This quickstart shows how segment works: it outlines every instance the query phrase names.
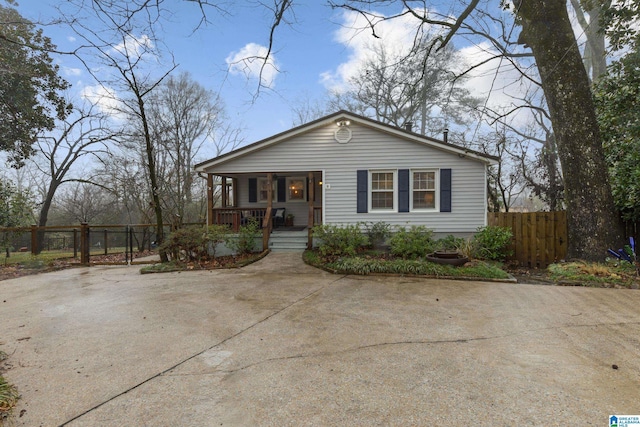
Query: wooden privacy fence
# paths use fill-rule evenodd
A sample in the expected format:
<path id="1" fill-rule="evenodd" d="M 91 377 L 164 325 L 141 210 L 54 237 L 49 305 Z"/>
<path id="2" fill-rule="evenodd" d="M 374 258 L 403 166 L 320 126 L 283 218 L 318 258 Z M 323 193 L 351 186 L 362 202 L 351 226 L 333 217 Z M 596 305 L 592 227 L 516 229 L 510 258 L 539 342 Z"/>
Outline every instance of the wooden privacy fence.
<path id="1" fill-rule="evenodd" d="M 518 261 L 520 265 L 533 268 L 545 268 L 550 264 L 566 258 L 567 250 L 567 232 L 566 211 L 556 212 L 535 212 L 531 213 L 509 212 L 488 213 L 488 224 L 510 228 L 513 233 L 513 242 L 512 246 L 513 254 L 509 259 Z"/>

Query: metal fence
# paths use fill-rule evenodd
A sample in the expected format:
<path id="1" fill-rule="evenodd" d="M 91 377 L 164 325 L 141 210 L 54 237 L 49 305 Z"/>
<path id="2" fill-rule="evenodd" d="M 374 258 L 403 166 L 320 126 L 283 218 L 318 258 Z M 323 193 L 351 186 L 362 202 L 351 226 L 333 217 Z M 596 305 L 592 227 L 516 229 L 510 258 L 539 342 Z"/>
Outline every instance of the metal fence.
<path id="1" fill-rule="evenodd" d="M 82 224 L 75 226 L 51 226 L 41 227 L 35 226 L 19 228 L 0 228 L 0 248 L 4 250 L 4 255 L 9 257 L 13 254 L 22 253 L 29 253 L 33 255 L 48 255 L 54 258 L 70 258 L 77 259 L 84 264 L 88 264 L 90 257 L 104 256 L 115 254 L 124 254 L 124 262 L 131 261 L 136 254 L 155 249 L 157 237 L 156 224 L 133 224 L 99 225 Z M 165 236 L 169 234 L 172 226 L 162 225 Z"/>

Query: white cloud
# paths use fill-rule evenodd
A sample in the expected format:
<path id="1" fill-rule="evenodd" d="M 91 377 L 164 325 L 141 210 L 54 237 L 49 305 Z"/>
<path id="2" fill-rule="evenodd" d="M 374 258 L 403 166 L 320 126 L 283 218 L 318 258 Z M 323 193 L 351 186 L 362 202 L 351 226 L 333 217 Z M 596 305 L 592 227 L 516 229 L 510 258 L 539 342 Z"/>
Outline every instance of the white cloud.
<path id="1" fill-rule="evenodd" d="M 79 76 L 82 74 L 82 70 L 79 68 L 68 67 L 62 66 L 64 67 L 61 67 L 65 76 Z"/>
<path id="2" fill-rule="evenodd" d="M 67 36 L 67 41 L 71 42 L 72 43 L 76 41 L 76 38 L 72 36 Z"/>
<path id="3" fill-rule="evenodd" d="M 233 75 L 242 75 L 248 79 L 261 79 L 261 85 L 272 89 L 275 85 L 275 80 L 279 72 L 275 56 L 271 53 L 265 64 L 265 58 L 269 49 L 261 45 L 254 43 L 249 43 L 239 50 L 229 54 L 226 59 L 229 68 L 229 72 Z"/>
<path id="4" fill-rule="evenodd" d="M 408 53 L 413 45 L 417 30 L 416 19 L 408 14 L 391 20 L 377 22 L 375 26 L 377 38 L 373 37 L 369 24 L 363 16 L 355 12 L 347 11 L 342 14 L 340 29 L 335 32 L 334 40 L 351 50 L 347 61 L 340 64 L 336 69 L 323 72 L 320 76 L 320 81 L 327 89 L 341 91 L 347 89 L 349 79 L 357 74 L 362 68 L 363 64 L 375 56 L 374 49 L 382 47 L 387 54 L 399 55 Z"/>
<path id="5" fill-rule="evenodd" d="M 100 110 L 115 119 L 121 119 L 123 115 L 120 101 L 117 97 L 115 90 L 99 85 L 92 86 L 86 86 L 82 88 L 80 95 L 93 104 L 98 106 Z"/>
<path id="6" fill-rule="evenodd" d="M 363 66 L 372 56 L 374 47 L 383 47 L 388 54 L 399 55 L 406 54 L 413 45 L 417 28 L 417 19 L 409 14 L 390 20 L 378 22 L 376 26 L 376 33 L 380 38 L 373 38 L 367 22 L 360 14 L 353 12 L 344 12 L 342 16 L 340 29 L 335 33 L 335 40 L 349 49 L 350 53 L 347 60 L 336 67 L 321 74 L 320 81 L 327 89 L 341 91 L 347 90 L 349 79 L 359 73 Z M 488 96 L 487 106 L 491 108 L 507 107 L 522 103 L 512 97 L 522 98 L 526 92 L 533 84 L 528 80 L 523 78 L 519 71 L 507 60 L 496 59 L 479 66 L 469 73 L 465 86 L 473 96 L 479 97 L 484 102 Z M 490 44 L 483 41 L 471 45 L 467 40 L 467 46 L 458 49 L 460 62 L 455 64 L 457 72 L 478 64 L 497 54 Z M 434 27 L 430 30 L 435 34 L 440 30 Z M 424 26 L 424 32 L 430 29 Z M 498 64 L 500 69 L 496 76 Z"/>
<path id="7" fill-rule="evenodd" d="M 123 42 L 113 47 L 111 52 L 116 52 L 124 56 L 127 56 L 133 58 L 140 58 L 146 53 L 154 50 L 154 45 L 151 39 L 147 35 L 135 36 L 128 34 Z"/>

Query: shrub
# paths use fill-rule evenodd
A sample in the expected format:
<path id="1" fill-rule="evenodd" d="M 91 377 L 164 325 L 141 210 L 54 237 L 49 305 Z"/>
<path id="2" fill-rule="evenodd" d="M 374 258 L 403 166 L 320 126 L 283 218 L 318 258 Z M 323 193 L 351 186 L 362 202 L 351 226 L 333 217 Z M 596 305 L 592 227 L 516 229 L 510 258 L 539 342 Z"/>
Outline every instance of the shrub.
<path id="1" fill-rule="evenodd" d="M 505 227 L 491 226 L 479 227 L 472 240 L 474 253 L 477 258 L 489 260 L 503 260 L 512 253 L 509 247 L 512 240 L 512 233 L 510 229 Z"/>
<path id="2" fill-rule="evenodd" d="M 446 251 L 459 251 L 466 239 L 452 235 L 449 235 L 440 239 L 435 242 L 435 250 Z"/>
<path id="3" fill-rule="evenodd" d="M 391 233 L 391 225 L 385 222 L 371 222 L 366 224 L 366 233 L 369 240 L 369 244 L 373 247 L 379 246 L 385 243 L 387 239 Z"/>
<path id="4" fill-rule="evenodd" d="M 318 248 L 323 257 L 353 256 L 362 248 L 368 245 L 369 241 L 368 237 L 362 233 L 359 224 L 355 225 L 338 226 L 334 225 L 320 225 L 313 228 L 314 237 L 320 238 L 321 242 Z"/>
<path id="5" fill-rule="evenodd" d="M 229 232 L 229 228 L 224 225 L 212 225 L 207 227 L 206 231 L 205 240 L 205 250 L 208 250 L 208 254 L 215 259 L 217 245 L 220 243 L 225 242 L 227 236 Z"/>
<path id="6" fill-rule="evenodd" d="M 160 250 L 165 250 L 170 259 L 177 261 L 199 261 L 208 257 L 210 248 L 213 252 L 214 257 L 216 244 L 223 242 L 228 231 L 227 227 L 220 225 L 213 225 L 208 227 L 196 226 L 188 226 L 177 230 L 170 234 L 160 247 Z"/>
<path id="7" fill-rule="evenodd" d="M 207 254 L 206 249 L 206 235 L 205 228 L 198 226 L 188 226 L 172 232 L 160 246 L 158 250 L 166 252 L 168 257 L 175 260 L 194 261 L 200 259 Z"/>
<path id="8" fill-rule="evenodd" d="M 251 218 L 246 225 L 241 226 L 237 235 L 227 235 L 225 241 L 227 246 L 237 254 L 246 254 L 254 252 L 255 240 L 260 234 L 260 228 L 258 220 Z"/>
<path id="9" fill-rule="evenodd" d="M 416 259 L 425 256 L 433 250 L 434 244 L 432 237 L 433 231 L 423 226 L 412 226 L 409 230 L 403 227 L 399 227 L 395 234 L 389 239 L 390 250 L 393 255 L 406 259 Z"/>

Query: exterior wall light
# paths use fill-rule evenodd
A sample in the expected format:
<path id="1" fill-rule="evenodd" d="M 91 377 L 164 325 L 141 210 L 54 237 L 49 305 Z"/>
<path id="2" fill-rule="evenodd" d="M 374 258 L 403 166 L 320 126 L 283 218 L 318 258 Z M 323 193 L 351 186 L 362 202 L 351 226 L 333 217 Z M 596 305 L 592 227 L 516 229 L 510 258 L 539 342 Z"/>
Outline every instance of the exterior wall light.
<path id="1" fill-rule="evenodd" d="M 343 127 L 348 126 L 350 125 L 350 121 L 345 119 L 339 119 L 341 120 L 337 120 L 336 123 L 338 127 Z"/>

